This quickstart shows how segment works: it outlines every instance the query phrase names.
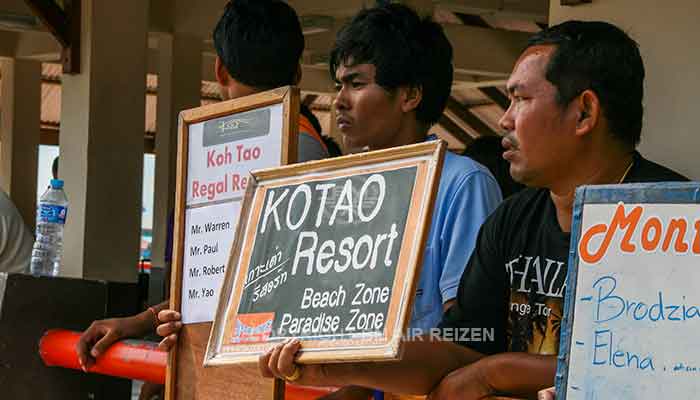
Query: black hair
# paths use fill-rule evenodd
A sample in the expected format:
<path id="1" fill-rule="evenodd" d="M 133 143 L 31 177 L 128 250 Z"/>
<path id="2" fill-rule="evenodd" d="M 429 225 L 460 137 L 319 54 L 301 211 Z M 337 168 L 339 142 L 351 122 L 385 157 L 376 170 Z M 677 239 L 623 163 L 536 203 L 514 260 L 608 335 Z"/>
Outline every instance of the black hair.
<path id="1" fill-rule="evenodd" d="M 332 137 L 323 135 L 321 137 L 328 150 L 329 158 L 331 158 L 338 157 L 343 155 L 340 147 L 338 144 Z"/>
<path id="2" fill-rule="evenodd" d="M 330 67 L 331 77 L 334 81 L 336 70 L 342 65 L 348 66 L 369 63 L 376 67 L 376 83 L 391 92 L 402 86 L 422 88 L 422 100 L 416 109 L 416 120 L 430 126 L 437 121 L 442 113 L 449 97 L 453 77 L 452 48 L 440 25 L 434 22 L 428 17 L 421 19 L 411 8 L 398 4 L 383 4 L 376 7 L 361 10 L 338 34 L 330 58 Z"/>
<path id="3" fill-rule="evenodd" d="M 528 43 L 528 47 L 539 45 L 552 45 L 556 46 L 547 67 L 546 77 L 557 89 L 557 102 L 564 107 L 583 91 L 589 89 L 595 92 L 600 100 L 604 116 L 608 122 L 613 136 L 626 145 L 634 147 L 640 142 L 643 112 L 643 82 L 645 74 L 644 66 L 637 43 L 618 27 L 605 22 L 568 21 L 544 30 L 531 37 Z"/>
<path id="4" fill-rule="evenodd" d="M 481 136 L 469 144 L 463 153 L 463 155 L 467 156 L 483 165 L 489 170 L 496 180 L 501 190 L 502 195 L 504 199 L 522 190 L 525 186 L 515 181 L 510 174 L 510 163 L 502 157 L 505 150 L 501 144 L 501 137 L 495 136 Z"/>
<path id="5" fill-rule="evenodd" d="M 299 63 L 304 47 L 304 38 L 298 17 L 294 10 L 284 2 L 279 0 L 230 0 L 213 33 L 213 39 L 217 54 L 232 78 L 244 84 L 261 89 L 268 89 L 293 84 L 299 67 Z"/>
<path id="6" fill-rule="evenodd" d="M 52 175 L 53 179 L 58 179 L 59 161 L 59 156 L 55 157 L 52 163 Z"/>

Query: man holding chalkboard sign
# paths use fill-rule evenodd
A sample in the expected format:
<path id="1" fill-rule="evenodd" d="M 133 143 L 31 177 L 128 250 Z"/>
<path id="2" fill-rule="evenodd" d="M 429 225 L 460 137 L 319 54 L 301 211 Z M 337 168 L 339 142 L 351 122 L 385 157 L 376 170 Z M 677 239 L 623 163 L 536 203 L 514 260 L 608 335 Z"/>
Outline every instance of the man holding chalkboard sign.
<path id="1" fill-rule="evenodd" d="M 332 70 L 336 78 L 338 92 L 335 103 L 338 125 L 348 146 L 377 150 L 424 142 L 428 137 L 428 131 L 441 115 L 450 92 L 453 74 L 452 63 L 452 49 L 440 26 L 428 20 L 422 20 L 411 10 L 404 6 L 394 4 L 364 11 L 340 34 L 332 55 Z M 452 304 L 456 295 L 458 283 L 467 259 L 473 250 L 479 227 L 502 199 L 498 184 L 486 168 L 470 159 L 447 153 L 445 156 L 430 230 L 411 320 L 411 334 L 420 334 L 436 327 L 446 307 Z M 181 325 L 164 312 L 159 315 L 167 320 L 158 329 L 159 334 L 168 335 L 164 343 L 171 343 Z M 406 46 L 396 47 L 397 42 L 406 43 Z"/>
<path id="2" fill-rule="evenodd" d="M 213 33 L 213 39 L 217 53 L 215 72 L 221 91 L 222 99 L 227 100 L 242 97 L 278 87 L 297 84 L 302 76 L 299 62 L 304 46 L 304 39 L 297 15 L 291 7 L 279 0 L 239 0 L 228 3 Z M 76 346 L 80 363 L 85 371 L 94 364 L 95 358 L 100 356 L 115 342 L 126 337 L 138 337 L 151 333 L 158 322 L 157 314 L 168 307 L 168 300 L 135 316 L 96 321 L 84 332 Z M 329 157 L 327 149 L 320 135 L 320 125 L 308 109 L 303 104 L 299 120 L 298 154 L 297 160 L 301 162 Z M 162 314 L 167 322 L 179 320 L 179 313 L 167 310 Z M 159 333 L 165 336 L 172 332 L 173 326 L 167 324 Z M 163 347 L 169 348 L 175 340 L 172 336 L 164 339 Z M 228 248 L 221 251 L 228 253 Z"/>
<path id="3" fill-rule="evenodd" d="M 335 101 L 337 123 L 346 144 L 351 147 L 376 150 L 417 143 L 425 141 L 430 128 L 441 116 L 450 93 L 453 74 L 451 46 L 439 25 L 427 19 L 421 20 L 412 9 L 398 4 L 391 4 L 361 11 L 338 35 L 331 57 L 331 71 L 334 76 L 338 92 Z M 486 168 L 468 158 L 446 153 L 426 247 L 408 335 L 418 336 L 436 328 L 445 309 L 454 303 L 458 286 L 465 264 L 474 247 L 479 227 L 502 199 L 496 180 Z M 352 390 L 357 396 L 366 394 L 358 390 L 345 389 L 342 395 L 349 396 Z"/>
<path id="4" fill-rule="evenodd" d="M 345 143 L 352 147 L 367 147 L 370 151 L 417 143 L 434 138 L 426 136 L 429 129 L 441 115 L 450 92 L 453 74 L 451 46 L 439 25 L 429 20 L 421 20 L 413 10 L 401 5 L 393 4 L 362 11 L 338 35 L 331 57 L 331 71 L 336 82 L 337 94 L 335 101 L 337 123 Z M 444 310 L 456 296 L 458 282 L 464 267 L 464 261 L 472 252 L 479 227 L 501 201 L 501 194 L 496 181 L 486 168 L 472 160 L 447 152 L 445 157 L 420 279 L 410 327 L 423 332 L 437 326 Z M 400 41 L 406 45 L 396 46 Z"/>
<path id="5" fill-rule="evenodd" d="M 474 251 L 461 279 L 456 304 L 446 312 L 440 326 L 441 341 L 431 336 L 407 342 L 401 363 L 297 366 L 293 361 L 300 344 L 294 341 L 282 344 L 261 359 L 259 365 L 264 375 L 293 378 L 303 384 L 356 384 L 401 393 L 431 393 L 431 399 L 482 399 L 500 395 L 531 397 L 554 383 L 566 275 L 574 194 L 577 186 L 592 184 L 687 180 L 683 176 L 645 159 L 635 151 L 641 133 L 644 68 L 637 44 L 618 28 L 608 23 L 569 21 L 535 34 L 517 62 L 507 84 L 511 104 L 500 122 L 506 134 L 503 142 L 512 177 L 530 187 L 506 200 L 483 225 Z"/>

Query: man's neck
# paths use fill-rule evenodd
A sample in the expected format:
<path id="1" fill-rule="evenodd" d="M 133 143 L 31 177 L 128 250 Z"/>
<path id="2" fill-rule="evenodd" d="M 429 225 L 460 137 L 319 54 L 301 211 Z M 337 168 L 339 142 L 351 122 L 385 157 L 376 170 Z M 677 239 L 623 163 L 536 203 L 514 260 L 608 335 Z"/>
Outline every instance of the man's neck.
<path id="1" fill-rule="evenodd" d="M 419 143 L 424 141 L 428 133 L 428 128 L 423 126 L 414 119 L 405 119 L 402 123 L 400 127 L 394 135 L 392 135 L 390 139 L 378 148 L 370 148 L 370 150 L 378 150 Z"/>
<path id="2" fill-rule="evenodd" d="M 632 166 L 634 150 L 613 152 L 589 158 L 587 162 L 578 164 L 576 168 L 565 178 L 550 187 L 550 195 L 555 206 L 559 224 L 563 232 L 570 232 L 575 193 L 576 188 L 583 185 L 606 184 L 615 184 L 622 183 Z"/>

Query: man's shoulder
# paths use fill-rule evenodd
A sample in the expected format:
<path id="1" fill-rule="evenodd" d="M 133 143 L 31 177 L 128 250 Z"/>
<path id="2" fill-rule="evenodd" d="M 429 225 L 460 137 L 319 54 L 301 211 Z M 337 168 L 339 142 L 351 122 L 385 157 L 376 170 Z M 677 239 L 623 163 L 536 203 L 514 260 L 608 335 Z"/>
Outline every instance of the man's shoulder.
<path id="1" fill-rule="evenodd" d="M 14 204 L 9 197 L 4 191 L 0 190 L 0 216 L 7 216 L 11 215 L 18 214 L 18 212 Z"/>
<path id="2" fill-rule="evenodd" d="M 474 160 L 466 156 L 458 155 L 449 151 L 448 150 L 445 154 L 441 176 L 441 182 L 452 182 L 466 179 L 469 176 L 475 174 L 482 174 L 486 176 L 496 184 L 495 178 L 486 167 Z"/>
<path id="3" fill-rule="evenodd" d="M 527 187 L 512 195 L 499 204 L 486 222 L 492 226 L 497 225 L 504 229 L 511 227 L 519 229 L 518 224 L 522 222 L 528 221 L 532 218 L 541 218 L 542 212 L 548 201 L 550 201 L 549 191 L 545 189 Z"/>
<path id="4" fill-rule="evenodd" d="M 549 189 L 527 187 L 512 195 L 503 201 L 499 207 L 499 209 L 514 211 L 526 209 L 530 209 L 549 199 Z"/>
<path id="5" fill-rule="evenodd" d="M 324 159 L 329 157 L 328 149 L 321 136 L 314 126 L 306 116 L 300 113 L 298 124 L 298 141 L 297 162 L 303 162 Z"/>
<path id="6" fill-rule="evenodd" d="M 669 168 L 647 159 L 635 151 L 634 160 L 634 164 L 629 176 L 625 179 L 625 183 L 663 182 L 666 181 L 688 181 L 689 179 L 681 174 Z"/>

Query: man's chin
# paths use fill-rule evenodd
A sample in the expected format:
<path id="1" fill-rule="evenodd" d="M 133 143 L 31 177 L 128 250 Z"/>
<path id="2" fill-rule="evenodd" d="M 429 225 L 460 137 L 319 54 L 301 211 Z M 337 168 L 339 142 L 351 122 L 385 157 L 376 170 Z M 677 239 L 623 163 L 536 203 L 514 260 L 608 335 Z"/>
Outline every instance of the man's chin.
<path id="1" fill-rule="evenodd" d="M 511 163 L 509 170 L 509 172 L 511 176 L 514 181 L 521 184 L 528 185 L 528 181 L 527 174 L 522 170 L 518 168 Z"/>
<path id="2" fill-rule="evenodd" d="M 511 169 L 510 173 L 513 180 L 518 183 L 526 186 L 527 187 L 536 188 L 540 188 L 544 187 L 540 181 L 536 177 L 536 176 L 531 174 L 526 171 L 514 171 Z"/>
<path id="3" fill-rule="evenodd" d="M 368 145 L 367 141 L 357 137 L 345 134 L 343 136 L 343 142 L 347 152 L 352 153 L 364 151 L 364 150 Z"/>

